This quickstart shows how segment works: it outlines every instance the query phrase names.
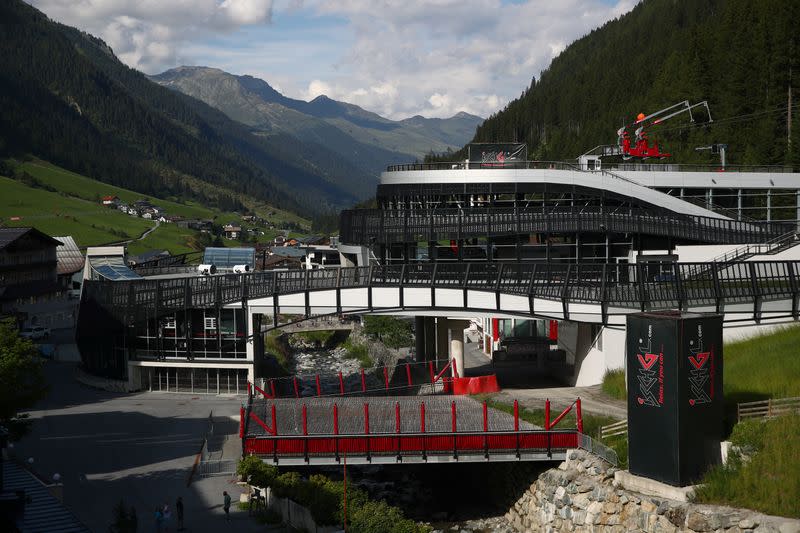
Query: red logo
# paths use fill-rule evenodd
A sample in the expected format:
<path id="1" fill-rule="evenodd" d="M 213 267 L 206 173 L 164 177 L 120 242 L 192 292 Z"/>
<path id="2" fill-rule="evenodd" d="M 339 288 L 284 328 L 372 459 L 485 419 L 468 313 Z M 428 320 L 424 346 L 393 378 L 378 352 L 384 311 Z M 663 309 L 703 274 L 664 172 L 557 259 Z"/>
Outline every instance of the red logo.
<path id="1" fill-rule="evenodd" d="M 711 352 L 702 352 L 697 354 L 697 357 L 689 355 L 689 359 L 690 363 L 698 370 L 703 367 L 709 358 Z"/>
<path id="2" fill-rule="evenodd" d="M 651 368 L 658 359 L 658 354 L 647 353 L 643 356 L 642 354 L 637 354 L 640 363 L 645 370 L 650 370 Z"/>

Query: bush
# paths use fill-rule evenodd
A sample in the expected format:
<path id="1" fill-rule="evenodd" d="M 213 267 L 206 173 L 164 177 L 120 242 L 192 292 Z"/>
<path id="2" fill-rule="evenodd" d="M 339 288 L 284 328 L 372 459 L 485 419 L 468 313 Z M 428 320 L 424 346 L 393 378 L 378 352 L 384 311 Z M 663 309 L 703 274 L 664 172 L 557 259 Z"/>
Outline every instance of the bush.
<path id="1" fill-rule="evenodd" d="M 359 361 L 361 368 L 368 368 L 372 366 L 373 362 L 369 354 L 368 346 L 361 344 L 355 344 L 349 339 L 343 343 L 342 346 L 346 351 L 344 357 L 350 359 L 355 359 Z"/>
<path id="2" fill-rule="evenodd" d="M 248 456 L 241 460 L 237 468 L 237 474 L 255 479 L 260 476 L 269 477 L 269 483 L 262 485 L 253 481 L 258 486 L 270 486 L 275 496 L 282 498 L 289 498 L 308 508 L 318 525 L 333 525 L 342 524 L 344 520 L 344 482 L 334 481 L 322 475 L 313 475 L 307 480 L 303 480 L 298 472 L 287 472 L 277 476 L 277 468 L 265 464 L 254 456 Z M 370 501 L 368 495 L 364 490 L 348 485 L 347 491 L 348 531 L 368 533 L 428 533 L 430 529 L 404 517 L 402 511 L 383 502 Z"/>
<path id="3" fill-rule="evenodd" d="M 275 477 L 271 485 L 275 495 L 281 498 L 289 498 L 302 503 L 301 490 L 302 479 L 299 473 L 295 472 L 286 472 Z"/>
<path id="4" fill-rule="evenodd" d="M 616 370 L 607 371 L 603 378 L 602 385 L 602 390 L 608 395 L 613 398 L 623 400 L 627 400 L 627 395 L 625 379 L 625 374 L 623 369 L 618 369 Z"/>
<path id="5" fill-rule="evenodd" d="M 278 470 L 275 466 L 266 464 L 256 456 L 251 455 L 240 460 L 237 466 L 237 474 L 251 484 L 260 487 L 264 487 L 271 486 L 278 475 Z"/>
<path id="6" fill-rule="evenodd" d="M 411 346 L 413 343 L 412 326 L 410 321 L 404 320 L 389 316 L 364 316 L 364 330 L 365 334 L 377 339 L 390 348 L 398 348 Z"/>

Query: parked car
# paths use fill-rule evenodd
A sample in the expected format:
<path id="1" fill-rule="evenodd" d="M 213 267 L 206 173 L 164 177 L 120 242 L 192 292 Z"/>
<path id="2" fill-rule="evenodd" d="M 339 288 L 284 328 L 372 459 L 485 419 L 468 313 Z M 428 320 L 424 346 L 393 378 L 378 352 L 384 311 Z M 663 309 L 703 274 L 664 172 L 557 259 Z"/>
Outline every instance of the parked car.
<path id="1" fill-rule="evenodd" d="M 20 332 L 20 336 L 26 338 L 33 340 L 48 338 L 50 334 L 50 329 L 40 326 L 33 326 L 24 328 Z"/>

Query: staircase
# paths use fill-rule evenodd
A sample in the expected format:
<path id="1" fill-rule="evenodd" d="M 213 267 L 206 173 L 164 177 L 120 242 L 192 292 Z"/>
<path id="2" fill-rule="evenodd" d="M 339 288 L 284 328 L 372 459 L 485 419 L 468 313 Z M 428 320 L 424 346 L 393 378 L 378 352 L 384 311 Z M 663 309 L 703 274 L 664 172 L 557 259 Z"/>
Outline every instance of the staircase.
<path id="1" fill-rule="evenodd" d="M 800 239 L 796 230 L 793 230 L 764 243 L 750 244 L 744 245 L 719 256 L 713 258 L 701 265 L 698 265 L 690 271 L 688 279 L 693 279 L 701 277 L 714 270 L 718 272 L 727 267 L 731 262 L 743 261 L 748 259 L 757 255 L 774 255 L 800 244 Z"/>

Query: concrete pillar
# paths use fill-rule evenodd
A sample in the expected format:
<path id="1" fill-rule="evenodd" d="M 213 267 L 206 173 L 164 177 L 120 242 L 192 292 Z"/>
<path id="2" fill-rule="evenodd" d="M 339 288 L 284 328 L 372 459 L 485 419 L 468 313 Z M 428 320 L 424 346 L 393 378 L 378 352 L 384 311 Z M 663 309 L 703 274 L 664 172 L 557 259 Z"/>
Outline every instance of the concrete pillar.
<path id="1" fill-rule="evenodd" d="M 738 189 L 737 194 L 737 218 L 740 222 L 742 219 L 742 189 Z"/>
<path id="2" fill-rule="evenodd" d="M 451 373 L 454 377 L 465 377 L 464 354 L 464 329 L 469 326 L 469 322 L 464 320 L 447 320 L 447 329 L 449 333 L 449 343 L 450 351 L 449 355 L 450 359 L 454 359 L 456 363 L 456 368 L 458 375 Z"/>
<path id="3" fill-rule="evenodd" d="M 767 222 L 771 222 L 772 218 L 771 213 L 772 201 L 771 203 L 772 197 L 771 189 L 768 189 L 767 192 L 766 207 L 767 205 Z"/>
<path id="4" fill-rule="evenodd" d="M 425 317 L 421 316 L 415 316 L 415 358 L 417 362 L 426 361 L 425 330 Z"/>

